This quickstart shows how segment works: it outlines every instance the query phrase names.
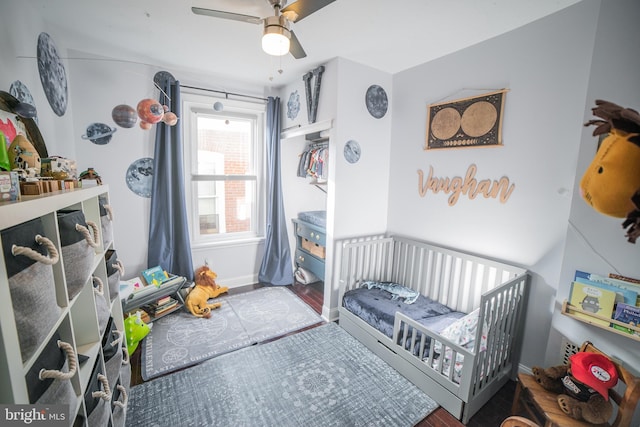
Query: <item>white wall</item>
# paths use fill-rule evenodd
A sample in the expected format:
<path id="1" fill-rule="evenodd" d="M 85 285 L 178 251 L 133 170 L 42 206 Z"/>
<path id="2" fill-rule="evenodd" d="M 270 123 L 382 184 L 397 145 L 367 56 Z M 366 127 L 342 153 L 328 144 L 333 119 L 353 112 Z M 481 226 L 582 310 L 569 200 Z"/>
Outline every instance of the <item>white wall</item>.
<path id="1" fill-rule="evenodd" d="M 49 105 L 39 77 L 37 59 L 37 45 L 38 37 L 41 32 L 47 32 L 56 41 L 56 33 L 46 26 L 38 14 L 30 13 L 29 7 L 23 2 L 2 2 L 0 13 L 0 50 L 3 59 L 0 68 L 0 90 L 7 92 L 14 81 L 19 80 L 27 86 L 33 97 L 37 108 L 39 128 L 48 151 L 49 155 L 58 155 L 70 158 L 75 158 L 75 148 L 72 125 L 73 107 L 69 98 L 66 111 L 62 117 L 57 116 Z M 69 81 L 69 65 L 64 47 L 56 43 L 57 51 L 66 70 L 69 91 L 73 90 L 73 82 Z"/>
<path id="2" fill-rule="evenodd" d="M 328 231 L 333 242 L 361 235 L 383 233 L 387 225 L 387 209 L 386 202 L 389 197 L 389 184 L 390 180 L 389 159 L 391 148 L 391 124 L 394 111 L 392 79 L 391 75 L 339 57 L 337 61 L 338 67 L 337 92 L 337 102 L 332 141 L 331 162 L 332 167 L 329 185 L 328 214 Z M 339 274 L 337 260 L 340 254 L 337 244 L 327 248 L 327 278 L 325 288 L 323 315 L 333 319 L 337 317 Z M 365 101 L 366 90 L 372 85 L 379 85 L 386 91 L 389 104 L 387 113 L 380 119 L 371 116 L 367 109 Z M 344 156 L 344 146 L 350 140 L 357 141 L 361 149 L 360 159 L 355 163 L 349 163 Z"/>
<path id="3" fill-rule="evenodd" d="M 493 39 L 393 76 L 394 109 L 393 120 L 389 201 L 389 231 L 430 241 L 524 266 L 532 272 L 524 345 L 521 363 L 527 366 L 542 363 L 545 349 L 538 339 L 525 338 L 548 336 L 555 293 L 558 283 L 575 171 L 595 31 L 599 6 L 598 2 L 583 2 L 565 10 Z M 472 89 L 492 89 L 508 88 L 505 105 L 502 147 L 424 150 L 427 105 L 445 99 L 461 98 Z M 453 207 L 447 204 L 448 194 L 428 192 L 423 198 L 418 193 L 418 169 L 428 172 L 431 165 L 437 177 L 464 176 L 470 164 L 477 164 L 476 178 L 497 180 L 505 175 L 516 188 L 505 204 L 496 199 L 479 197 L 473 200 L 463 195 Z"/>
<path id="4" fill-rule="evenodd" d="M 602 215 L 589 207 L 579 196 L 579 180 L 596 153 L 597 138 L 592 136 L 594 126 L 582 129 L 577 168 L 575 172 L 574 193 L 569 220 L 560 283 L 556 300 L 556 307 L 547 350 L 547 363 L 554 363 L 558 356 L 553 350 L 558 347 L 563 335 L 578 345 L 588 339 L 598 347 L 625 362 L 636 373 L 640 372 L 640 342 L 583 324 L 559 314 L 558 310 L 564 300 L 569 296 L 570 284 L 576 270 L 587 271 L 606 276 L 610 273 L 617 273 L 636 278 L 640 277 L 640 246 L 628 243 L 624 237 L 625 231 L 621 226 L 623 220 Z M 636 70 L 640 69 L 640 60 L 637 54 L 640 41 L 640 3 L 632 0 L 602 3 L 598 23 L 587 93 L 587 101 L 583 111 L 583 122 L 595 118 L 591 112 L 596 99 L 604 99 L 626 107 L 640 110 L 640 83 Z"/>

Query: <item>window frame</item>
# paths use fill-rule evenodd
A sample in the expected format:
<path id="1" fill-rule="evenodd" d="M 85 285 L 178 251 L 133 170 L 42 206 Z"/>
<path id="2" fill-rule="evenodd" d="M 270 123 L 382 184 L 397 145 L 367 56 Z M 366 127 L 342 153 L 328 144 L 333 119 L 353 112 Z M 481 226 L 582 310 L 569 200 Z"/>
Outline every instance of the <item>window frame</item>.
<path id="1" fill-rule="evenodd" d="M 218 96 L 206 95 L 193 92 L 182 92 L 182 109 L 184 152 L 185 195 L 191 243 L 192 248 L 222 245 L 226 245 L 264 240 L 265 230 L 265 210 L 266 196 L 264 182 L 264 141 L 266 129 L 266 104 L 261 102 L 222 98 Z M 253 175 L 201 175 L 193 173 L 197 167 L 197 117 L 201 114 L 216 118 L 237 117 L 250 120 L 254 122 L 252 155 Z M 251 214 L 252 229 L 246 232 L 220 233 L 208 235 L 200 234 L 198 207 L 198 201 L 195 187 L 198 182 L 223 182 L 228 180 L 239 181 L 255 181 L 254 189 L 255 199 L 251 209 Z M 221 102 L 224 106 L 223 111 L 216 111 L 213 107 L 215 102 Z"/>

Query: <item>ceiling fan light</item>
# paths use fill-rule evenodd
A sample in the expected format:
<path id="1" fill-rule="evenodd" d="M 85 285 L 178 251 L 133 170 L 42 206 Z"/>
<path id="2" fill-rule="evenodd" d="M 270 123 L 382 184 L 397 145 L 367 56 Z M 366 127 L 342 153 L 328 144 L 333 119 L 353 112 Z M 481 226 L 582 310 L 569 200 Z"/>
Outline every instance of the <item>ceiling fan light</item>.
<path id="1" fill-rule="evenodd" d="M 268 17 L 267 19 L 262 39 L 262 47 L 265 52 L 270 55 L 277 56 L 285 55 L 289 52 L 291 33 L 285 26 L 281 25 L 280 19 L 276 17 L 277 23 L 273 23 Z"/>

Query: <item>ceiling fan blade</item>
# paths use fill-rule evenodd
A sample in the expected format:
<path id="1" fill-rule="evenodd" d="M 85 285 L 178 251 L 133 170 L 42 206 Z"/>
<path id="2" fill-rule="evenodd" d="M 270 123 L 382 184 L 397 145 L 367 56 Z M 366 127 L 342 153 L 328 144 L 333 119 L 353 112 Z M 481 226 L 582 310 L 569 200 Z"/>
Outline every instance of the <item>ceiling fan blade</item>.
<path id="1" fill-rule="evenodd" d="M 290 42 L 290 52 L 293 57 L 297 59 L 305 58 L 307 55 L 300 43 L 294 32 L 295 31 L 290 31 L 291 35 Z"/>
<path id="2" fill-rule="evenodd" d="M 234 13 L 217 10 L 208 9 L 196 7 L 192 7 L 192 12 L 195 14 L 214 17 L 250 23 L 254 24 L 258 24 L 262 23 L 262 18 L 257 17 L 253 16 Z"/>
<path id="3" fill-rule="evenodd" d="M 317 11 L 335 1 L 336 0 L 298 0 L 293 3 L 287 6 L 281 10 L 282 13 L 291 11 L 295 13 L 298 17 L 293 22 L 297 22 Z"/>

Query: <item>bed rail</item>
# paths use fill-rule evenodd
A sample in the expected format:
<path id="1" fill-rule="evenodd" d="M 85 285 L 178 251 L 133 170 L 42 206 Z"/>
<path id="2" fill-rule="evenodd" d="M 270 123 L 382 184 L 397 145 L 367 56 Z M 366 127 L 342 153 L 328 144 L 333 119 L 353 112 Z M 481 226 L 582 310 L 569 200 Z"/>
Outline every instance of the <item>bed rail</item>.
<path id="1" fill-rule="evenodd" d="M 521 332 L 519 328 L 523 314 L 525 295 L 528 275 L 515 278 L 482 296 L 478 316 L 478 324 L 473 352 L 458 345 L 399 312 L 395 314 L 392 350 L 430 376 L 448 390 L 466 402 L 470 401 L 496 380 L 512 375 L 515 367 L 514 362 L 518 360 L 517 348 L 519 348 Z M 486 333 L 486 341 L 481 337 Z"/>
<path id="2" fill-rule="evenodd" d="M 343 293 L 358 286 L 359 281 L 367 280 L 392 281 L 411 288 L 430 298 L 459 311 L 467 313 L 479 307 L 482 294 L 497 287 L 511 279 L 525 274 L 526 270 L 522 268 L 455 250 L 445 248 L 399 236 L 388 237 L 380 236 L 368 236 L 342 242 L 342 248 L 339 301 L 342 300 Z"/>

